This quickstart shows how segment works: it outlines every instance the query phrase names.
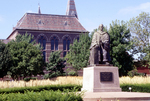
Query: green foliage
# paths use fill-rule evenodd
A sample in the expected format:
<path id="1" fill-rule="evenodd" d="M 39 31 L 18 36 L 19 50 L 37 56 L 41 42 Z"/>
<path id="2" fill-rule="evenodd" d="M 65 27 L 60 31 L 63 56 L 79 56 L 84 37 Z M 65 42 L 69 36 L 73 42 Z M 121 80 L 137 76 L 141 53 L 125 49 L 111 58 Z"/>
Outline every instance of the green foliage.
<path id="1" fill-rule="evenodd" d="M 135 69 L 130 71 L 129 70 L 128 75 L 129 77 L 140 76 L 146 76 L 145 73 L 138 73 L 137 69 Z"/>
<path id="2" fill-rule="evenodd" d="M 15 42 L 20 42 L 25 41 L 29 43 L 35 44 L 37 42 L 33 41 L 33 37 L 34 38 L 30 33 L 29 35 L 26 31 L 25 35 L 18 34 L 16 37 Z"/>
<path id="3" fill-rule="evenodd" d="M 81 91 L 81 87 L 83 86 L 79 85 L 76 85 L 69 84 L 65 85 L 52 85 L 42 86 L 28 87 L 14 88 L 10 88 L 0 89 L 0 94 L 4 94 L 15 93 L 23 93 L 27 91 L 31 91 L 38 92 L 46 90 L 50 91 L 48 90 L 58 91 L 56 90 L 65 91 L 67 89 L 71 91 L 75 88 L 76 90 Z"/>
<path id="4" fill-rule="evenodd" d="M 119 72 L 120 76 L 127 75 L 128 71 L 132 70 L 133 68 L 133 60 L 132 55 L 129 55 L 128 51 L 130 50 L 132 46 L 130 42 L 130 37 L 131 37 L 129 29 L 127 28 L 127 24 L 125 22 L 121 21 L 121 22 L 116 20 L 114 23 L 113 21 L 111 25 L 110 23 L 110 27 L 108 31 L 108 32 L 110 36 L 110 50 L 111 62 L 113 65 L 118 67 L 119 68 Z"/>
<path id="5" fill-rule="evenodd" d="M 42 48 L 41 49 L 40 44 L 36 44 L 36 41 L 34 40 L 34 36 L 26 32 L 24 35 L 18 34 L 15 39 L 16 40 L 12 40 L 18 43 L 21 42 L 23 42 L 24 41 L 33 45 L 37 47 L 37 48 L 41 50 Z"/>
<path id="6" fill-rule="evenodd" d="M 49 74 L 46 74 L 44 77 L 45 79 L 59 76 L 63 76 L 64 74 L 64 72 L 63 67 L 64 69 L 66 65 L 65 64 L 65 60 L 62 58 L 60 58 L 61 51 L 54 51 L 56 52 L 52 52 L 50 53 L 49 62 L 47 64 L 46 70 L 49 71 Z"/>
<path id="7" fill-rule="evenodd" d="M 130 87 L 133 89 L 130 91 L 135 92 L 141 92 L 150 93 L 150 85 L 149 87 L 150 84 L 122 84 L 119 86 L 123 89 L 121 90 L 124 91 L 129 92 L 129 87 Z"/>
<path id="8" fill-rule="evenodd" d="M 76 39 L 73 43 L 73 45 L 70 45 L 70 49 L 69 53 L 67 53 L 66 57 L 65 57 L 67 61 L 68 64 L 72 65 L 73 69 L 74 68 L 76 72 L 76 74 L 78 70 L 82 69 L 82 68 L 87 66 L 88 64 L 89 56 L 90 52 L 89 48 L 91 43 L 91 40 L 88 34 L 86 33 L 81 35 L 80 36 L 79 41 L 77 40 Z"/>
<path id="9" fill-rule="evenodd" d="M 12 62 L 12 58 L 7 47 L 6 46 L 1 40 L 0 43 L 0 78 L 2 78 L 7 75 L 7 70 L 8 72 L 10 65 L 11 67 Z"/>
<path id="10" fill-rule="evenodd" d="M 71 92 L 67 91 L 64 93 L 62 93 L 62 92 L 58 90 L 59 91 L 49 91 L 33 92 L 34 91 L 30 92 L 28 91 L 24 94 L 16 93 L 4 94 L 0 95 L 0 101 L 83 101 L 82 99 L 82 95 L 84 94 L 80 93 L 74 92 L 73 91 Z"/>
<path id="11" fill-rule="evenodd" d="M 76 76 L 79 75 L 75 72 L 77 71 L 72 70 L 67 74 L 70 76 Z"/>
<path id="12" fill-rule="evenodd" d="M 7 46 L 12 57 L 12 62 L 11 66 L 12 65 L 9 69 L 9 76 L 10 74 L 12 78 L 15 79 L 22 78 L 20 77 L 24 78 L 28 76 L 32 76 L 32 75 L 36 76 L 38 74 L 43 74 L 43 72 L 44 68 L 43 68 L 45 64 L 44 63 L 43 56 L 40 54 L 42 54 L 41 50 L 38 50 L 40 49 L 27 41 L 22 41 L 18 42 L 14 41 L 12 41 L 8 43 Z"/>
<path id="13" fill-rule="evenodd" d="M 28 82 L 28 81 L 32 80 L 36 80 L 38 78 L 36 77 L 27 77 L 29 78 L 24 78 L 24 81 Z"/>
<path id="14" fill-rule="evenodd" d="M 139 59 L 146 61 L 148 61 L 149 66 L 150 68 L 150 29 L 149 31 L 150 27 L 150 17 L 149 13 L 142 12 L 140 15 L 135 18 L 132 18 L 129 22 L 129 27 L 132 34 L 132 38 L 133 46 L 134 46 L 132 51 L 135 55 L 135 53 L 140 53 Z"/>

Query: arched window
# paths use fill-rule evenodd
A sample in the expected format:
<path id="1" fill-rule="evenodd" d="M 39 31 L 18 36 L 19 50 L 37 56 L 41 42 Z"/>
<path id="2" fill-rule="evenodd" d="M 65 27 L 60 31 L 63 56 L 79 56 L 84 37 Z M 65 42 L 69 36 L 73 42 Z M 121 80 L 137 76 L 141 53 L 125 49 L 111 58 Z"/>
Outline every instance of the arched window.
<path id="1" fill-rule="evenodd" d="M 54 36 L 51 40 L 51 50 L 53 51 L 58 50 L 58 42 L 59 42 L 57 38 L 57 37 Z"/>
<path id="2" fill-rule="evenodd" d="M 65 37 L 63 41 L 63 57 L 65 57 L 70 48 L 70 42 L 71 42 L 69 38 L 67 37 Z"/>
<path id="3" fill-rule="evenodd" d="M 46 48 L 46 39 L 42 36 L 38 39 L 38 43 L 40 43 L 40 45 L 44 51 Z"/>
<path id="4" fill-rule="evenodd" d="M 74 40 L 75 41 L 76 39 L 79 43 L 79 35 L 75 37 Z"/>
<path id="5" fill-rule="evenodd" d="M 46 46 L 46 39 L 42 36 L 38 39 L 38 43 L 40 43 L 40 45 L 42 48 L 43 56 L 45 62 L 46 54 L 46 50 L 45 52 Z"/>

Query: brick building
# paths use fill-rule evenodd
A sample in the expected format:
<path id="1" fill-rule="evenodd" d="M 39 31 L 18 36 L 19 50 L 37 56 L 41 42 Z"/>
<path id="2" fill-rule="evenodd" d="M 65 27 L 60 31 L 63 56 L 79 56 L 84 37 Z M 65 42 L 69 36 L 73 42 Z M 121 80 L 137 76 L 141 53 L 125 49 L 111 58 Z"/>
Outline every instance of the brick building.
<path id="1" fill-rule="evenodd" d="M 26 32 L 34 36 L 34 38 L 38 44 L 39 42 L 43 48 L 43 53 L 45 61 L 48 61 L 48 59 L 50 52 L 59 50 L 63 52 L 62 53 L 61 56 L 64 57 L 69 49 L 69 45 L 72 44 L 75 39 L 79 39 L 79 35 L 82 33 L 89 33 L 81 24 L 79 21 L 78 16 L 77 14 L 74 0 L 69 0 L 68 3 L 67 8 L 66 15 L 61 15 L 43 14 L 42 15 L 41 11 L 39 6 L 38 13 L 27 13 L 18 21 L 17 25 L 13 28 L 13 32 L 8 36 L 7 40 L 15 39 L 16 35 L 19 34 L 25 34 Z"/>

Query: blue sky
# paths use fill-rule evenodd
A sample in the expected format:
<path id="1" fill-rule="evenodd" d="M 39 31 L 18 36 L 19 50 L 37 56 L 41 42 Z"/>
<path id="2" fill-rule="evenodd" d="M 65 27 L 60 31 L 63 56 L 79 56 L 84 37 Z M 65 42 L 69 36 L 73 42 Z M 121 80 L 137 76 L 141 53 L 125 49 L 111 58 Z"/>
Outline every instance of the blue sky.
<path id="1" fill-rule="evenodd" d="M 131 18 L 138 16 L 142 11 L 145 12 L 150 12 L 150 1 L 148 0 L 75 0 L 76 7 L 79 19 L 79 20 L 84 27 L 89 31 L 92 31 L 96 28 L 102 23 L 106 26 L 110 26 L 108 25 L 113 21 L 118 20 L 122 20 L 127 21 Z M 68 0 L 0 0 L 0 39 L 6 39 L 12 31 L 12 29 L 26 12 L 33 13 L 37 13 L 38 9 L 38 3 L 40 3 L 41 11 L 44 14 L 52 14 L 65 15 L 67 7 L 67 4 Z"/>

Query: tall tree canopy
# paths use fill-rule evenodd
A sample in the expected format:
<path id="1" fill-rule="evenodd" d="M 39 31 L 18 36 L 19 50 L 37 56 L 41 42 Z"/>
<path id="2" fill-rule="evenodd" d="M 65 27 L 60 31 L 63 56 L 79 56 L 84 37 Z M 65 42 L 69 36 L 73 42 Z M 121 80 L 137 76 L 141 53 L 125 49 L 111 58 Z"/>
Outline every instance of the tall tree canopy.
<path id="1" fill-rule="evenodd" d="M 10 53 L 9 52 L 8 48 L 6 47 L 6 43 L 5 45 L 1 40 L 0 43 L 0 78 L 2 78 L 7 75 L 7 73 L 9 69 L 9 67 L 11 67 L 12 62 L 12 58 Z"/>
<path id="2" fill-rule="evenodd" d="M 18 42 L 25 41 L 29 43 L 35 44 L 35 41 L 33 39 L 35 38 L 30 34 L 27 33 L 27 31 L 24 35 L 18 34 L 16 37 L 15 42 Z"/>
<path id="3" fill-rule="evenodd" d="M 40 44 L 36 44 L 36 41 L 34 40 L 34 36 L 33 36 L 30 34 L 26 32 L 24 35 L 18 34 L 15 39 L 15 40 L 12 41 L 19 42 L 23 42 L 24 41 L 29 43 L 35 46 L 39 49 L 40 49 L 41 51 L 42 47 L 40 47 Z"/>
<path id="4" fill-rule="evenodd" d="M 79 40 L 75 40 L 71 46 L 70 44 L 70 49 L 65 58 L 66 58 L 68 64 L 69 63 L 74 68 L 76 72 L 84 67 L 86 67 L 88 64 L 89 56 L 90 52 L 89 48 L 91 44 L 91 40 L 89 36 L 89 34 L 85 33 L 86 34 L 81 34 Z"/>
<path id="5" fill-rule="evenodd" d="M 7 44 L 7 46 L 12 57 L 12 65 L 9 70 L 10 73 L 9 73 L 12 77 L 13 79 L 17 79 L 21 77 L 25 78 L 25 77 L 34 75 L 36 76 L 38 74 L 43 74 L 44 61 L 41 50 L 37 47 L 33 45 L 33 44 L 29 42 L 31 41 L 22 40 L 18 41 L 12 41 Z M 32 39 L 33 38 L 29 38 L 32 36 L 28 36 L 27 40 L 28 39 Z M 21 36 L 21 37 L 25 37 L 23 36 L 25 35 Z M 17 37 L 16 38 L 17 40 Z"/>
<path id="6" fill-rule="evenodd" d="M 140 53 L 139 59 L 146 61 L 148 61 L 149 66 L 150 68 L 150 17 L 149 13 L 142 12 L 140 15 L 135 18 L 130 19 L 129 23 L 129 27 L 132 34 L 132 40 L 134 47 L 132 51 L 135 53 Z"/>
<path id="7" fill-rule="evenodd" d="M 49 62 L 47 64 L 46 70 L 49 71 L 49 74 L 46 74 L 44 77 L 45 79 L 59 76 L 63 76 L 64 72 L 64 70 L 63 70 L 65 67 L 66 66 L 65 61 L 64 59 L 60 57 L 61 51 L 55 51 L 50 53 Z"/>
<path id="8" fill-rule="evenodd" d="M 119 68 L 120 76 L 123 75 L 127 75 L 128 71 L 132 70 L 133 68 L 133 60 L 132 55 L 129 55 L 128 51 L 130 50 L 132 46 L 130 42 L 130 39 L 131 35 L 126 23 L 124 21 L 120 21 L 122 22 L 115 20 L 117 21 L 113 21 L 111 25 L 110 23 L 110 27 L 108 31 L 108 32 L 110 36 L 110 48 L 111 62 L 113 65 L 118 67 Z"/>

